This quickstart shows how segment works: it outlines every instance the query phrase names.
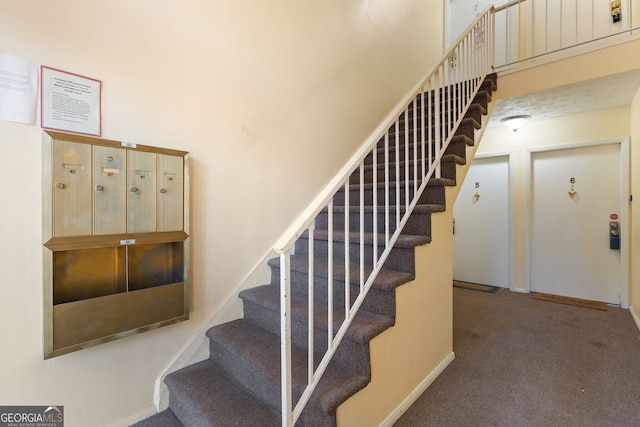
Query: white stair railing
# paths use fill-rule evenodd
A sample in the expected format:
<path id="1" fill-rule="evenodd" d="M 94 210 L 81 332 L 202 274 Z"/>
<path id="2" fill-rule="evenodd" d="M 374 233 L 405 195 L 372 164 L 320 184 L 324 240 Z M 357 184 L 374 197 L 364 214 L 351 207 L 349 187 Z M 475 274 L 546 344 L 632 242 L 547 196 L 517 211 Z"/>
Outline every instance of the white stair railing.
<path id="1" fill-rule="evenodd" d="M 431 71 L 410 91 L 367 140 L 316 200 L 290 228 L 290 234 L 273 248 L 280 255 L 282 426 L 292 426 L 297 421 L 337 348 L 398 238 L 411 213 L 431 178 L 440 178 L 440 160 L 493 64 L 494 8 L 490 6 L 450 48 Z M 291 296 L 291 258 L 297 240 L 303 235 L 309 240 L 307 252 L 308 278 L 308 305 L 307 384 L 297 402 L 293 401 L 292 381 Z M 314 358 L 314 313 L 316 309 L 314 298 L 314 250 L 316 217 L 321 214 L 326 215 L 327 233 L 327 326 L 327 349 L 317 366 Z M 343 309 L 335 315 L 344 318 L 334 334 L 334 287 L 337 282 L 344 282 Z M 351 277 L 348 267 L 340 277 L 335 274 L 336 266 L 355 265 L 358 273 Z M 338 233 L 344 240 L 344 255 L 339 255 L 333 239 Z M 343 214 L 344 229 L 334 231 L 334 219 Z M 350 229 L 351 214 L 360 223 L 356 232 Z M 403 171 L 398 160 L 391 169 L 391 156 L 404 160 Z M 351 295 L 351 284 L 359 285 L 357 295 Z M 359 246 L 359 254 L 350 253 L 351 244 Z M 365 251 L 365 246 L 373 241 L 372 255 Z M 345 206 L 336 210 L 337 203 Z M 369 188 L 373 194 L 367 196 Z"/>

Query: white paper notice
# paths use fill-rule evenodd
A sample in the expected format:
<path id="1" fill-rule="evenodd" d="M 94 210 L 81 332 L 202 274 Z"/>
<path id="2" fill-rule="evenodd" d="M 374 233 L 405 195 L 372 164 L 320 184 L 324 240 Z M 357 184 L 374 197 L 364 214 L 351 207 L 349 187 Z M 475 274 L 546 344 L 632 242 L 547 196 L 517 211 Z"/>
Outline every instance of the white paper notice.
<path id="1" fill-rule="evenodd" d="M 41 71 L 42 86 L 41 91 L 41 120 L 43 128 L 97 136 L 101 136 L 101 81 L 66 72 L 42 66 Z"/>
<path id="2" fill-rule="evenodd" d="M 22 58 L 6 54 L 0 53 L 0 120 L 11 121 L 35 125 L 37 112 L 38 66 Z"/>

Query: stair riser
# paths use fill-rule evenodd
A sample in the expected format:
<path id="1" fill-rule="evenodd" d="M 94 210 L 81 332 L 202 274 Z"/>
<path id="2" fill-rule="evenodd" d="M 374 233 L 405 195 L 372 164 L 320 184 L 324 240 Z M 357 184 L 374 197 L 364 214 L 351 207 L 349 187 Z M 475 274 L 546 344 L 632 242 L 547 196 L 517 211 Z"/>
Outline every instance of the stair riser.
<path id="1" fill-rule="evenodd" d="M 395 186 L 396 184 L 396 177 L 399 177 L 399 181 L 403 182 L 406 178 L 407 171 L 411 181 L 417 176 L 418 178 L 423 175 L 422 168 L 422 164 L 420 160 L 415 164 L 413 160 L 413 155 L 411 155 L 408 170 L 405 167 L 403 154 L 401 157 L 403 162 L 396 170 L 396 163 L 390 162 L 389 166 L 389 184 Z M 376 169 L 376 180 L 378 183 L 385 182 L 385 174 L 386 170 L 384 162 L 384 155 L 378 157 L 378 166 Z M 367 184 L 372 183 L 374 179 L 373 166 L 369 166 L 365 171 L 364 176 L 364 182 Z M 350 184 L 356 184 L 360 182 L 360 172 L 356 171 L 350 178 Z M 425 164 L 425 172 L 428 172 L 428 160 Z"/>
<path id="2" fill-rule="evenodd" d="M 431 105 L 432 109 L 439 104 L 444 109 L 448 108 L 449 102 L 453 106 L 457 106 L 460 98 L 459 94 L 463 96 L 463 102 L 470 94 L 468 90 L 452 88 L 450 90 L 447 87 L 439 97 L 434 97 L 432 92 L 430 98 L 426 92 L 424 96 L 418 95 L 408 106 L 409 110 L 413 110 L 414 104 L 419 108 L 422 106 L 423 102 L 427 108 Z M 489 100 L 491 100 L 493 89 L 490 85 L 484 84 L 479 88 L 479 90 L 471 104 L 476 104 L 478 99 L 485 97 Z"/>
<path id="3" fill-rule="evenodd" d="M 446 150 L 445 149 L 445 154 L 452 154 L 464 159 L 467 159 L 467 145 L 464 141 L 460 140 L 461 141 L 451 141 Z"/>
<path id="4" fill-rule="evenodd" d="M 406 234 L 430 236 L 431 229 L 430 225 L 431 221 L 431 217 L 430 213 L 414 213 L 409 219 L 403 231 Z M 360 216 L 355 207 L 349 214 L 349 231 L 360 232 Z M 333 230 L 342 232 L 345 231 L 345 216 L 344 212 L 340 212 L 333 215 Z M 326 211 L 320 213 L 316 219 L 315 228 L 319 230 L 328 230 L 328 214 Z M 381 208 L 377 215 L 377 227 L 379 233 L 384 233 L 386 225 L 385 214 Z M 371 232 L 373 228 L 373 215 L 370 211 L 364 214 L 364 226 L 365 232 Z M 395 202 L 392 206 L 392 212 L 389 216 L 390 234 L 395 231 L 396 218 L 395 211 Z"/>
<path id="5" fill-rule="evenodd" d="M 371 288 L 361 307 L 361 309 L 374 313 L 391 316 L 395 316 L 395 300 L 394 293 L 374 288 Z M 292 293 L 308 296 L 308 273 L 293 271 L 290 276 Z M 314 297 L 325 302 L 328 300 L 328 279 L 325 277 L 318 276 L 314 278 Z M 333 278 L 333 295 L 334 303 L 339 304 L 344 304 L 344 279 Z M 359 284 L 353 282 L 358 277 L 352 277 L 350 281 L 350 299 L 352 304 L 360 293 Z M 280 281 L 280 269 L 277 267 L 272 267 L 271 272 L 271 284 L 279 287 Z"/>
<path id="6" fill-rule="evenodd" d="M 389 175 L 388 180 L 389 186 L 395 188 L 398 184 L 402 185 L 407 179 L 407 172 L 409 181 L 414 181 L 423 176 L 422 165 L 420 161 L 414 162 L 410 160 L 408 171 L 403 163 L 397 170 L 394 163 L 389 164 Z M 451 162 L 455 163 L 455 159 L 447 158 L 449 154 L 456 155 L 466 162 L 466 146 L 463 142 L 449 145 L 441 162 L 443 169 L 440 174 L 442 178 L 455 180 L 455 170 L 448 169 L 444 172 L 444 167 L 445 163 Z M 377 184 L 386 184 L 387 180 L 385 175 L 386 168 L 383 162 L 381 165 L 379 157 L 378 161 L 377 174 L 375 177 Z M 363 179 L 365 184 L 372 184 L 374 180 L 373 166 L 366 168 Z M 349 180 L 350 184 L 358 184 L 360 181 L 360 172 L 356 170 Z M 395 205 L 397 200 L 390 198 L 390 204 Z M 425 173 L 428 172 L 428 167 L 425 163 Z"/>
<path id="7" fill-rule="evenodd" d="M 458 164 L 455 159 L 456 158 L 451 157 L 447 157 L 442 159 L 441 166 L 441 177 L 452 181 L 455 183 L 457 178 L 456 174 Z"/>
<path id="8" fill-rule="evenodd" d="M 360 189 L 356 187 L 351 187 L 349 191 L 349 204 L 352 206 L 359 206 L 361 193 Z M 374 190 L 371 188 L 365 188 L 362 192 L 363 200 L 365 206 L 373 206 L 373 196 Z M 376 205 L 384 205 L 386 198 L 384 184 L 379 182 L 379 187 L 376 191 L 377 195 L 377 200 Z M 340 190 L 334 197 L 334 204 L 338 206 L 343 206 L 345 203 L 345 195 L 344 190 Z M 390 185 L 388 196 L 389 202 L 390 203 L 396 204 L 396 192 L 395 185 Z M 406 196 L 406 186 L 401 186 L 399 193 L 401 206 L 405 204 Z M 412 198 L 414 191 L 414 186 L 410 183 L 409 188 L 409 197 Z"/>
<path id="9" fill-rule="evenodd" d="M 197 425 L 197 417 L 192 416 L 190 409 L 190 396 L 184 393 L 178 392 L 172 388 L 170 384 L 168 384 L 169 393 L 170 399 L 169 406 L 178 419 L 187 427 Z"/>
<path id="10" fill-rule="evenodd" d="M 395 247 L 391 251 L 385 263 L 385 268 L 398 271 L 413 272 L 415 267 L 414 264 L 413 248 L 399 248 Z M 328 241 L 314 239 L 314 254 L 317 258 L 324 259 L 328 259 Z M 345 258 L 345 246 L 344 242 L 335 242 L 333 246 L 333 258 L 335 262 L 343 263 Z M 350 242 L 349 247 L 349 255 L 351 263 L 360 264 L 360 242 Z M 296 255 L 308 256 L 308 239 L 302 236 L 296 243 Z M 364 250 L 364 266 L 373 267 L 373 246 L 365 243 Z M 378 246 L 378 258 L 384 250 L 384 246 Z"/>
<path id="11" fill-rule="evenodd" d="M 420 144 L 423 139 L 427 142 L 431 141 L 433 143 L 440 138 L 449 134 L 451 129 L 447 123 L 441 124 L 438 129 L 434 126 L 423 128 L 419 123 L 415 128 L 413 125 L 413 121 L 407 128 L 403 125 L 399 128 L 397 140 L 402 144 L 406 142 L 413 144 L 415 139 Z M 474 129 L 479 129 L 481 122 L 467 118 L 465 118 L 461 125 L 470 126 Z M 392 126 L 389 131 L 389 145 L 394 146 L 396 139 L 396 134 L 394 126 Z M 384 135 L 378 143 L 380 148 L 382 148 L 384 144 Z"/>
<path id="12" fill-rule="evenodd" d="M 369 360 L 369 350 L 367 344 L 359 344 L 345 338 L 336 351 L 334 357 L 334 361 L 346 368 L 361 375 L 370 376 L 370 367 L 368 363 L 363 363 L 362 360 Z M 244 317 L 264 329 L 276 335 L 280 336 L 280 313 L 249 301 L 244 301 L 243 305 L 244 311 Z M 297 318 L 292 317 L 291 326 L 291 335 L 293 344 L 302 348 L 308 348 L 308 322 Z M 314 324 L 314 349 L 316 364 L 327 350 L 327 343 L 328 339 L 327 335 L 326 324 Z M 340 316 L 340 321 L 344 318 Z"/>
<path id="13" fill-rule="evenodd" d="M 444 198 L 444 188 L 427 186 L 417 202 L 420 204 L 436 204 L 443 205 L 445 201 Z M 356 187 L 352 187 L 349 192 L 350 197 L 348 202 L 352 206 L 359 206 L 360 202 L 360 190 Z M 372 206 L 373 198 L 373 189 L 365 189 L 363 198 L 365 206 Z M 344 206 L 345 201 L 344 194 L 344 190 L 340 190 L 336 194 L 333 201 L 335 206 Z M 377 191 L 377 205 L 384 205 L 385 201 L 385 189 L 383 184 Z M 389 197 L 389 203 L 395 205 L 396 201 L 396 193 L 394 186 L 390 186 Z M 400 202 L 401 206 L 405 204 L 406 188 L 401 186 L 400 195 Z M 410 184 L 409 189 L 409 196 L 413 198 L 414 186 Z"/>
<path id="14" fill-rule="evenodd" d="M 395 145 L 390 142 L 388 156 L 390 173 L 395 173 L 395 163 L 397 158 L 401 164 L 401 167 L 404 168 L 402 164 L 408 161 L 413 163 L 416 159 L 421 168 L 423 154 L 423 149 L 420 142 L 418 142 L 418 149 L 414 150 L 412 141 L 410 144 L 408 152 L 405 149 L 404 141 L 402 141 L 396 157 L 396 152 Z M 384 144 L 376 151 L 376 160 L 378 166 L 384 168 L 386 157 L 384 148 Z M 365 171 L 371 176 L 370 170 L 373 164 L 373 154 L 369 154 L 365 159 L 364 163 L 367 168 Z M 428 144 L 425 144 L 424 151 L 425 167 L 427 167 L 429 156 L 429 148 Z M 351 177 L 352 182 L 358 182 L 359 178 L 359 172 L 357 169 Z M 431 150 L 431 156 L 435 157 L 437 149 L 434 145 Z M 379 173 L 378 175 L 380 180 L 381 173 Z M 401 177 L 405 175 L 402 172 Z"/>
<path id="15" fill-rule="evenodd" d="M 234 348 L 223 343 L 217 342 L 215 338 L 210 338 L 210 359 L 216 363 L 238 382 L 253 393 L 258 398 L 268 404 L 276 408 L 280 408 L 281 402 L 281 392 L 280 375 L 271 375 L 265 371 L 265 367 L 255 363 L 253 358 L 249 357 Z M 300 385 L 294 385 L 292 393 L 296 401 L 302 393 Z"/>
<path id="16" fill-rule="evenodd" d="M 422 157 L 423 149 L 421 143 L 418 141 L 417 159 L 414 157 L 413 142 L 410 143 L 407 156 L 404 142 L 402 142 L 398 150 L 398 158 L 400 162 L 401 177 L 404 176 L 405 165 L 408 158 L 411 174 L 413 173 L 414 164 L 417 162 L 419 171 L 422 171 Z M 474 146 L 472 139 L 470 141 L 460 137 L 457 137 L 449 142 L 444 154 L 455 154 L 462 158 L 466 158 L 466 146 Z M 384 145 L 380 145 L 376 153 L 378 169 L 378 179 L 383 176 L 385 169 L 385 152 Z M 396 152 L 395 145 L 389 144 L 389 172 L 395 176 L 396 170 Z M 372 180 L 373 160 L 373 155 L 369 154 L 365 159 L 365 181 Z M 425 169 L 428 165 L 428 159 L 435 156 L 438 150 L 442 148 L 432 144 L 431 153 L 429 150 L 429 145 L 425 144 L 424 150 L 425 156 Z M 351 182 L 355 183 L 359 182 L 359 168 L 351 176 Z"/>
<path id="17" fill-rule="evenodd" d="M 425 91 L 423 96 L 422 94 L 417 95 L 417 102 L 420 102 L 422 98 L 426 99 L 430 96 L 432 99 L 436 97 L 436 94 L 439 94 L 439 99 L 442 100 L 444 96 L 445 101 L 450 96 L 455 96 L 459 93 L 465 94 L 469 92 L 471 86 L 475 86 L 474 81 L 470 80 L 466 82 L 461 82 L 455 85 L 441 87 L 436 90 Z M 478 91 L 486 91 L 490 93 L 497 90 L 497 80 L 493 75 L 483 80 Z"/>
<path id="18" fill-rule="evenodd" d="M 414 148 L 417 144 L 417 152 L 416 154 L 418 162 L 421 163 L 423 149 L 425 154 L 425 159 L 429 159 L 429 145 L 431 145 L 431 155 L 434 156 L 441 147 L 432 142 L 431 143 L 425 142 L 424 147 L 421 140 L 422 136 L 419 132 L 418 137 L 418 141 L 414 143 L 413 136 L 412 132 L 408 139 L 408 157 L 404 136 L 399 137 L 398 158 L 401 162 L 405 162 L 408 158 L 410 162 L 414 160 Z M 475 138 L 475 130 L 477 129 L 473 123 L 466 123 L 460 125 L 453 136 L 465 136 L 473 142 L 467 145 L 472 145 Z M 396 158 L 396 153 L 395 134 L 389 138 L 389 162 L 395 164 Z M 376 152 L 377 159 L 377 163 L 383 165 L 385 161 L 385 144 L 383 140 L 377 144 L 378 148 Z M 373 154 L 369 153 L 365 159 L 364 164 L 370 167 L 373 163 Z M 357 170 L 354 174 L 354 178 L 357 178 Z M 455 141 L 451 140 L 449 146 Z M 428 139 L 428 135 L 425 137 Z"/>
<path id="19" fill-rule="evenodd" d="M 439 126 L 441 130 L 443 126 L 446 128 L 455 124 L 459 117 L 455 117 L 454 115 L 449 116 L 448 111 L 440 112 L 440 118 L 436 124 L 435 113 L 426 117 L 423 124 L 422 115 L 419 113 L 414 121 L 413 114 L 409 115 L 408 120 L 403 114 L 398 121 L 398 130 L 400 135 L 407 133 L 413 134 L 413 130 L 417 130 L 419 135 L 423 128 L 425 129 L 425 135 L 428 135 L 429 129 L 431 128 L 431 133 L 435 138 L 435 129 Z M 479 108 L 468 111 L 462 118 L 463 121 L 472 120 L 476 122 L 476 127 L 479 128 L 481 124 L 482 116 L 482 109 L 478 106 Z M 389 130 L 390 136 L 394 136 L 396 124 L 395 123 L 390 126 Z"/>

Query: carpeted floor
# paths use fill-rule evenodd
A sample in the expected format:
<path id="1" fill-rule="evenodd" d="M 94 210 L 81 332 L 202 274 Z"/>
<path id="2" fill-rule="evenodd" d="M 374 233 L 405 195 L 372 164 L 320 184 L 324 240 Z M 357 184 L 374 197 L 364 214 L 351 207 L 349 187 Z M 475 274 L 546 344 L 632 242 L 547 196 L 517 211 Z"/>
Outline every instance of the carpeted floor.
<path id="1" fill-rule="evenodd" d="M 413 405 L 395 425 L 399 427 L 412 426 L 464 427 L 507 426 L 615 426 L 640 426 L 640 334 L 628 310 L 610 307 L 608 312 L 532 299 L 531 295 L 501 290 L 494 294 L 454 288 L 454 348 L 456 359 Z"/>

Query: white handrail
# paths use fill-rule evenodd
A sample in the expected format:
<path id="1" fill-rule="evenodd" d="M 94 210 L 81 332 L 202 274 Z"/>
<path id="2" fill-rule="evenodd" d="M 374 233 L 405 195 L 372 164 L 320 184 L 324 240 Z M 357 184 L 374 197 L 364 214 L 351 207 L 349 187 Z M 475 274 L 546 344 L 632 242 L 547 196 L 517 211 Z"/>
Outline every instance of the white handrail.
<path id="1" fill-rule="evenodd" d="M 383 265 L 400 235 L 403 228 L 431 178 L 440 178 L 440 161 L 457 128 L 461 123 L 481 84 L 493 65 L 494 7 L 489 7 L 473 22 L 469 28 L 442 57 L 434 68 L 424 76 L 375 130 L 337 175 L 298 218 L 273 248 L 280 256 L 282 383 L 282 426 L 293 426 L 299 417 Z M 295 406 L 292 399 L 291 352 L 291 253 L 296 241 L 306 233 L 309 242 L 307 252 L 309 270 L 308 309 L 308 360 L 307 385 Z M 317 218 L 324 209 L 327 216 L 327 259 L 328 263 L 327 294 L 328 321 L 327 326 L 327 349 L 318 366 L 314 368 L 314 300 L 313 296 L 319 285 L 313 282 L 315 232 Z M 334 334 L 334 263 L 339 261 L 345 266 L 344 291 L 344 320 Z M 343 233 L 334 230 L 335 200 L 341 196 L 341 189 L 344 194 L 344 255 L 338 255 L 334 250 L 334 235 Z M 359 293 L 351 305 L 349 267 L 353 263 L 359 264 Z M 352 232 L 350 228 L 350 196 L 357 197 L 359 206 L 359 229 Z M 358 255 L 352 258 L 350 254 L 351 243 L 359 246 Z M 395 177 L 391 177 L 390 158 L 395 155 Z M 365 168 L 371 167 L 371 184 L 365 181 Z M 382 163 L 378 163 L 378 147 L 385 149 Z M 365 247 L 368 241 L 372 241 L 372 254 L 366 254 Z M 372 200 L 367 200 L 366 187 L 371 188 Z M 394 230 L 391 230 L 391 215 L 395 215 Z M 401 155 L 404 161 L 404 175 L 400 169 Z M 378 206 L 378 191 L 380 191 L 383 205 Z M 351 186 L 351 176 L 355 176 L 358 183 Z M 348 237 L 351 233 L 358 233 L 358 239 Z M 403 121 L 404 139 L 399 133 Z M 378 224 L 378 213 L 384 218 Z M 380 167 L 384 177 L 378 177 Z M 365 222 L 370 219 L 370 225 L 365 228 Z M 357 187 L 357 193 L 349 194 Z"/>

